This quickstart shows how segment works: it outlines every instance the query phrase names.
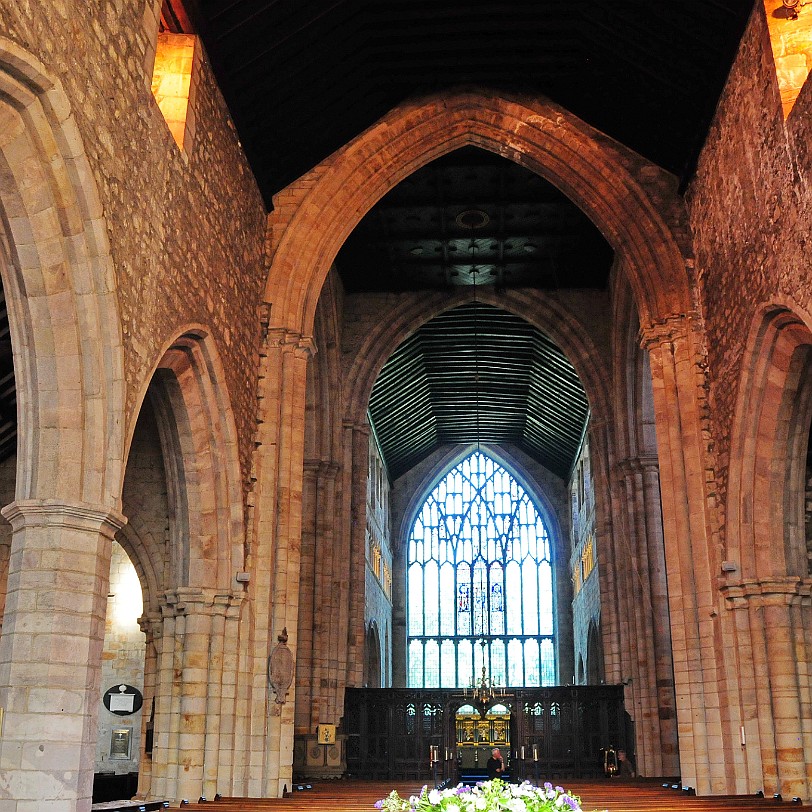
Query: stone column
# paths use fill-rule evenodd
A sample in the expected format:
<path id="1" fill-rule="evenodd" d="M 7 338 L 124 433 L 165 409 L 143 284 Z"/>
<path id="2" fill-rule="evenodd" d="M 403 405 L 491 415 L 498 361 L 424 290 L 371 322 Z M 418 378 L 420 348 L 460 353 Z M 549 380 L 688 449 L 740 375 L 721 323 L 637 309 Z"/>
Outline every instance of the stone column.
<path id="1" fill-rule="evenodd" d="M 196 801 L 200 796 L 213 797 L 216 792 L 230 792 L 230 782 L 219 775 L 222 726 L 230 726 L 233 703 L 223 706 L 225 627 L 227 616 L 238 611 L 241 597 L 183 586 L 166 593 L 161 609 L 163 619 L 158 648 L 158 675 L 152 788 L 149 797 Z"/>
<path id="2" fill-rule="evenodd" d="M 728 625 L 735 646 L 741 697 L 743 741 L 740 746 L 745 762 L 738 790 L 749 793 L 762 788 L 767 796 L 779 792 L 785 797 L 812 798 L 812 700 L 809 680 L 810 638 L 812 627 L 812 580 L 793 577 L 775 577 L 731 582 L 721 587 L 733 622 Z"/>
<path id="3" fill-rule="evenodd" d="M 347 650 L 345 657 L 347 667 L 343 675 L 346 685 L 361 686 L 363 679 L 363 669 L 365 638 L 364 612 L 365 606 L 366 516 L 368 496 L 367 489 L 367 478 L 369 466 L 370 426 L 366 424 L 344 424 L 346 441 L 351 449 L 351 503 L 349 537 L 350 543 L 350 559 L 349 564 L 350 584 Z M 337 710 L 343 715 L 343 702 Z"/>
<path id="4" fill-rule="evenodd" d="M 249 714 L 251 723 L 246 791 L 251 797 L 279 797 L 292 786 L 295 686 L 291 685 L 284 704 L 277 703 L 272 695 L 267 676 L 267 661 L 278 637 L 286 628 L 289 647 L 295 657 L 298 645 L 299 592 L 307 362 L 314 350 L 312 339 L 284 329 L 270 329 L 266 327 L 261 352 L 261 386 L 255 474 L 257 479 L 252 538 L 252 590 L 255 606 L 268 608 L 268 612 L 258 612 L 254 620 L 251 646 L 252 678 Z"/>
<path id="5" fill-rule="evenodd" d="M 640 774 L 650 776 L 677 775 L 679 771 L 673 669 L 671 654 L 670 622 L 662 529 L 658 461 L 652 457 L 636 457 L 621 461 L 616 467 L 624 495 L 619 501 L 622 508 L 625 531 L 622 535 L 627 578 L 624 610 L 635 621 L 624 646 L 630 651 L 626 659 L 630 672 L 625 676 L 633 678 L 628 691 L 637 723 L 637 767 Z"/>
<path id="6" fill-rule="evenodd" d="M 721 707 L 720 689 L 724 686 L 723 652 L 719 652 L 718 593 L 715 576 L 720 567 L 718 530 L 716 526 L 715 473 L 707 398 L 707 367 L 702 328 L 697 316 L 679 314 L 641 329 L 642 343 L 650 355 L 662 494 L 662 507 L 676 697 L 679 727 L 680 770 L 683 784 L 695 787 L 699 794 L 718 794 L 732 791 L 730 753 L 729 712 Z"/>
<path id="7" fill-rule="evenodd" d="M 145 654 L 143 704 L 138 781 L 138 790 L 135 798 L 144 799 L 151 797 L 152 775 L 152 755 L 145 752 L 146 735 L 156 695 L 156 685 L 158 664 L 156 640 L 161 634 L 161 617 L 159 613 L 145 613 L 139 620 L 139 625 L 145 636 Z"/>
<path id="8" fill-rule="evenodd" d="M 123 516 L 102 506 L 52 500 L 26 500 L 13 503 L 1 511 L 13 527 L 4 628 L 0 640 L 0 706 L 5 710 L 0 733 L 0 811 L 5 812 L 89 812 L 95 762 L 101 667 L 113 535 L 126 521 Z"/>

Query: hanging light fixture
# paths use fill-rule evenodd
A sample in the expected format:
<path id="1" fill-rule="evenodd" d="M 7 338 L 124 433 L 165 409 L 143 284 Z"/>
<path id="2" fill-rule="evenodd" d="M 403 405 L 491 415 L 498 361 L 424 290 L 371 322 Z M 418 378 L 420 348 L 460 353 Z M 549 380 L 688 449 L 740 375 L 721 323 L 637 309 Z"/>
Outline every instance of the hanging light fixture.
<path id="1" fill-rule="evenodd" d="M 505 696 L 505 688 L 497 685 L 489 671 L 489 652 L 485 629 L 485 615 L 488 605 L 487 594 L 483 594 L 482 601 L 481 623 L 479 643 L 482 651 L 482 659 L 481 674 L 478 679 L 472 678 L 469 687 L 464 690 L 464 695 L 483 717 L 496 699 Z M 468 248 L 471 255 L 470 277 L 473 288 L 473 345 L 474 367 L 475 433 L 477 454 L 480 452 L 480 388 L 478 306 L 477 293 L 478 275 L 481 269 L 477 262 L 477 241 L 472 233 Z M 460 227 L 472 232 L 486 226 L 490 219 L 486 212 L 477 209 L 462 211 L 456 218 L 456 222 Z"/>

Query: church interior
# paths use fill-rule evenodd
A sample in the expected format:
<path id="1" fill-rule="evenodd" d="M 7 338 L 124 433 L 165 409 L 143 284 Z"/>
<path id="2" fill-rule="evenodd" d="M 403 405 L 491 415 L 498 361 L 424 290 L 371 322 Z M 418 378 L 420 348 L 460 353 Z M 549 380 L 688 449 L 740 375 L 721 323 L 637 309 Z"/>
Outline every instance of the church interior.
<path id="1" fill-rule="evenodd" d="M 797 0 L 503 2 L 483 5 L 435 0 L 0 0 L 0 692 L 0 811 L 85 812 L 107 791 L 146 801 L 224 797 L 281 798 L 298 782 L 361 774 L 421 780 L 481 770 L 492 746 L 500 746 L 517 774 L 593 775 L 610 747 L 625 746 L 642 778 L 675 780 L 702 797 L 755 794 L 812 801 L 812 283 L 807 256 L 812 220 L 812 3 Z"/>

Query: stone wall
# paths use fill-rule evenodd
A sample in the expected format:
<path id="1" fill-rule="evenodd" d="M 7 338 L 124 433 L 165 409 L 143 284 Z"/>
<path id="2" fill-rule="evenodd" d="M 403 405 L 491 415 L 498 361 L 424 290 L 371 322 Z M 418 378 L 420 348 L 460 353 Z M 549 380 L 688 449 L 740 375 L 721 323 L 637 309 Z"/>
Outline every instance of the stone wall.
<path id="1" fill-rule="evenodd" d="M 143 607 L 140 583 L 134 566 L 121 546 L 114 541 L 110 572 L 110 593 L 108 600 L 102 666 L 101 702 L 106 690 L 122 684 L 133 686 L 143 693 L 145 644 L 144 635 L 138 623 Z M 123 774 L 138 771 L 142 714 L 150 709 L 145 707 L 127 716 L 114 714 L 102 705 L 99 711 L 96 772 L 113 772 Z M 111 758 L 111 734 L 114 729 L 127 729 L 130 733 L 129 758 Z"/>
<path id="2" fill-rule="evenodd" d="M 376 627 L 379 636 L 381 673 L 381 685 L 371 685 L 367 687 L 388 687 L 391 683 L 391 652 L 387 644 L 391 639 L 392 617 L 392 545 L 389 512 L 390 483 L 374 435 L 370 435 L 367 487 L 365 591 L 365 628 Z"/>
<path id="3" fill-rule="evenodd" d="M 29 0 L 23 14 L 18 0 L 0 0 L 0 31 L 39 57 L 48 72 L 61 82 L 70 101 L 104 209 L 115 269 L 125 349 L 128 421 L 132 426 L 135 404 L 166 343 L 191 322 L 210 328 L 223 360 L 240 440 L 242 475 L 247 481 L 255 429 L 255 371 L 258 325 L 254 319 L 264 275 L 262 258 L 266 212 L 227 110 L 205 58 L 200 61 L 193 82 L 195 137 L 185 153 L 178 149 L 150 91 L 151 76 L 160 1 L 145 0 Z"/>
<path id="4" fill-rule="evenodd" d="M 573 590 L 572 612 L 574 656 L 573 684 L 588 684 L 587 674 L 596 672 L 597 663 L 590 663 L 590 655 L 595 656 L 588 649 L 590 626 L 600 627 L 600 600 L 599 573 L 597 563 L 597 552 L 598 544 L 595 538 L 595 495 L 591 471 L 589 442 L 586 438 L 577 457 L 569 487 L 572 522 L 570 532 L 570 556 L 569 561 Z"/>
<path id="5" fill-rule="evenodd" d="M 757 3 L 720 101 L 687 196 L 707 334 L 711 413 L 719 466 L 718 485 L 723 498 L 727 491 L 727 468 L 731 450 L 731 430 L 742 371 L 745 340 L 759 304 L 770 302 L 789 302 L 808 313 L 812 312 L 812 276 L 809 272 L 809 224 L 812 220 L 812 163 L 810 159 L 812 85 L 807 82 L 785 122 L 763 6 Z"/>

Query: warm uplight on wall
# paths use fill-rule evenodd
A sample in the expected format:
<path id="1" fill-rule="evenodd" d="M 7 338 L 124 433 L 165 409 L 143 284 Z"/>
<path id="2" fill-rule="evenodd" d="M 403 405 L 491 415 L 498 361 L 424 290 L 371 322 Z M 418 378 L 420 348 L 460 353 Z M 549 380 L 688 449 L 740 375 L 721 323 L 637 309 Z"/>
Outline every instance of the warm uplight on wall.
<path id="1" fill-rule="evenodd" d="M 111 595 L 111 608 L 114 624 L 120 629 L 138 626 L 138 620 L 143 612 L 143 605 L 141 585 L 135 569 L 128 559 L 116 574 L 111 573 L 110 591 Z"/>
<path id="2" fill-rule="evenodd" d="M 784 118 L 788 116 L 808 76 L 812 62 L 812 2 L 808 0 L 764 0 L 776 72 L 782 103 Z"/>
<path id="3" fill-rule="evenodd" d="M 197 36 L 190 34 L 163 33 L 158 34 L 158 38 L 152 84 L 152 92 L 174 139 L 180 148 L 184 148 L 190 116 L 190 92 Z"/>

